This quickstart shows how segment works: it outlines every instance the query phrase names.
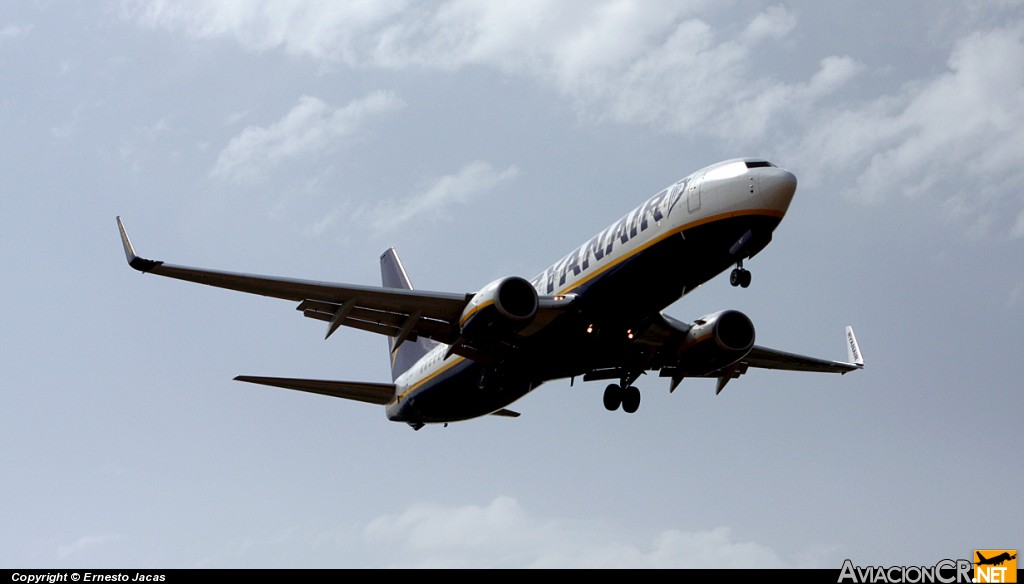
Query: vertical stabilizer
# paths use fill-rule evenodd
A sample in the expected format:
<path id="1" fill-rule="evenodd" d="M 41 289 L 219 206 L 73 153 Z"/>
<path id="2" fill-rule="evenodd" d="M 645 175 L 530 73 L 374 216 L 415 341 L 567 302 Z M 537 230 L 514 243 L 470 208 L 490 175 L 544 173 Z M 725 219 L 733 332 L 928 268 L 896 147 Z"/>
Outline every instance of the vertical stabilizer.
<path id="1" fill-rule="evenodd" d="M 409 369 L 420 359 L 436 346 L 436 342 L 425 338 L 405 339 L 396 346 L 396 337 L 388 337 L 393 381 Z M 380 257 L 382 284 L 385 288 L 412 290 L 413 286 L 395 249 L 390 247 Z"/>

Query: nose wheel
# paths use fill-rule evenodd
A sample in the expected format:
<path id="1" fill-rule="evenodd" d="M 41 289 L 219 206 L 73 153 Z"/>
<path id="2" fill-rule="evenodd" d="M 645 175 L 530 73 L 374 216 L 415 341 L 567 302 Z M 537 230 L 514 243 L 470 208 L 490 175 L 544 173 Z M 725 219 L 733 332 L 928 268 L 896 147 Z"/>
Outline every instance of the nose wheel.
<path id="1" fill-rule="evenodd" d="M 735 287 L 748 288 L 751 282 L 751 273 L 743 267 L 742 261 L 740 261 L 735 269 L 733 269 L 730 275 L 730 284 Z"/>

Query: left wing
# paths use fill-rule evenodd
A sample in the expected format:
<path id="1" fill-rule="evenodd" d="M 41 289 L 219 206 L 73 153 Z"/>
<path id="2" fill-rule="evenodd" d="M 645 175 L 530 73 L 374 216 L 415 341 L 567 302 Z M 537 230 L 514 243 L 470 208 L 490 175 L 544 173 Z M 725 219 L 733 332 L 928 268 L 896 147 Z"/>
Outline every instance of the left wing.
<path id="1" fill-rule="evenodd" d="M 816 372 L 827 372 L 844 374 L 864 367 L 864 361 L 851 326 L 846 326 L 847 351 L 849 362 L 843 362 L 826 360 L 794 354 L 758 346 L 754 346 L 742 362 L 751 367 L 782 370 Z"/>
<path id="2" fill-rule="evenodd" d="M 847 350 L 849 362 L 831 361 L 777 350 L 755 345 L 745 357 L 730 365 L 711 372 L 703 377 L 717 377 L 716 394 L 720 393 L 730 381 L 746 373 L 749 367 L 769 369 L 809 372 L 820 372 L 844 374 L 864 367 L 864 361 L 851 326 L 846 326 Z M 673 378 L 673 388 L 679 383 Z M 664 369 L 661 374 L 669 376 Z"/>
<path id="3" fill-rule="evenodd" d="M 746 373 L 750 367 L 758 368 L 810 372 L 845 373 L 864 368 L 864 360 L 852 328 L 847 326 L 845 337 L 848 361 L 835 361 L 806 356 L 755 345 L 742 349 L 742 339 L 732 339 L 739 345 L 720 353 L 716 351 L 717 326 L 722 314 L 731 312 L 734 322 L 742 322 L 730 310 L 697 319 L 692 326 L 662 314 L 650 324 L 637 340 L 647 346 L 650 359 L 643 365 L 646 370 L 659 370 L 659 376 L 671 378 L 670 392 L 674 390 L 685 377 L 718 378 L 717 393 L 721 391 L 729 381 Z M 588 374 L 589 379 L 597 379 L 623 377 L 620 369 L 612 368 L 602 372 L 595 371 Z M 731 351 L 746 351 L 738 359 L 727 354 Z M 753 330 L 751 324 L 749 342 L 753 343 Z M 708 330 L 705 326 L 713 326 L 715 330 Z"/>
<path id="4" fill-rule="evenodd" d="M 178 265 L 142 258 L 136 254 L 119 216 L 117 221 L 127 261 L 131 267 L 139 271 L 222 288 L 299 302 L 298 308 L 305 316 L 328 322 L 327 337 L 342 325 L 408 340 L 424 337 L 448 344 L 452 343 L 459 337 L 458 321 L 472 295 L 350 285 L 219 271 Z"/>

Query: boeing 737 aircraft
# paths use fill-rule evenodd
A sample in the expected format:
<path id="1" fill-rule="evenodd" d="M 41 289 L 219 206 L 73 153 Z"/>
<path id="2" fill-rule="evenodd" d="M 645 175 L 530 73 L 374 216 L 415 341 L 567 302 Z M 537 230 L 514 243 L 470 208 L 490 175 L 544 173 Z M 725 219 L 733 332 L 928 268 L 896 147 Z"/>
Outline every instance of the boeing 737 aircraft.
<path id="1" fill-rule="evenodd" d="M 846 373 L 863 367 L 864 362 L 851 327 L 846 328 L 847 363 L 796 355 L 755 345 L 755 330 L 750 318 L 735 310 L 722 310 L 685 323 L 660 311 L 731 266 L 730 283 L 746 288 L 752 277 L 742 264 L 765 248 L 788 208 L 798 183 L 794 175 L 761 158 L 728 160 L 705 168 L 667 187 L 530 280 L 515 276 L 500 278 L 469 294 L 415 291 L 395 249 L 388 249 L 381 257 L 382 287 L 339 284 L 200 269 L 145 259 L 137 256 L 121 221 L 117 220 L 128 264 L 137 271 L 296 302 L 304 316 L 327 322 L 326 338 L 343 325 L 388 336 L 391 353 L 392 383 L 369 383 L 270 377 L 238 376 L 236 380 L 383 405 L 388 419 L 419 429 L 426 424 L 460 421 L 487 415 L 518 417 L 506 407 L 547 381 L 565 378 L 614 381 L 604 391 L 604 406 L 610 411 L 637 412 L 641 392 L 632 384 L 649 370 L 669 379 L 670 393 L 687 377 L 717 378 L 717 393 L 751 367 L 803 371 Z"/>

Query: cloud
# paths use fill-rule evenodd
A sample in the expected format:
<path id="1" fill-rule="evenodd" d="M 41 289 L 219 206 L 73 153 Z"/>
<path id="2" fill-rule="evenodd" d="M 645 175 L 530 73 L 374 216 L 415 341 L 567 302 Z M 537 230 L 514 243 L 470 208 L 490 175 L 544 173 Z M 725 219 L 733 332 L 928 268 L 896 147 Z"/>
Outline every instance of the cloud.
<path id="1" fill-rule="evenodd" d="M 724 39 L 694 13 L 708 3 L 702 0 L 652 3 L 644 0 L 536 0 L 500 1 L 450 0 L 426 6 L 397 1 L 332 3 L 280 2 L 209 3 L 196 0 L 133 1 L 123 2 L 123 16 L 144 25 L 178 31 L 192 38 L 232 38 L 250 50 L 282 49 L 287 53 L 356 67 L 436 69 L 454 71 L 469 66 L 482 66 L 539 80 L 568 98 L 585 117 L 651 125 L 674 133 L 699 130 L 732 139 L 736 130 L 734 123 L 752 105 L 757 107 L 759 124 L 742 126 L 746 135 L 759 136 L 779 111 L 813 102 L 844 84 L 857 69 L 844 57 L 827 57 L 811 82 L 788 84 L 770 79 L 767 72 L 751 67 L 751 59 L 762 45 L 787 37 L 796 25 L 796 17 L 783 6 L 771 6 L 752 16 L 743 29 Z"/>
<path id="2" fill-rule="evenodd" d="M 340 138 L 357 130 L 366 118 L 403 107 L 404 103 L 391 92 L 377 91 L 335 109 L 316 97 L 302 96 L 294 107 L 280 120 L 266 127 L 249 126 L 230 142 L 220 153 L 214 167 L 210 172 L 211 176 L 241 183 L 253 183 L 261 181 L 270 170 L 286 160 L 323 151 L 336 143 Z"/>
<path id="3" fill-rule="evenodd" d="M 878 97 L 867 103 L 826 110 L 810 121 L 795 154 L 820 171 L 807 177 L 820 180 L 825 172 L 831 180 L 838 172 L 854 175 L 846 194 L 868 201 L 881 201 L 893 193 L 934 199 L 950 220 L 971 222 L 982 228 L 1018 218 L 1017 223 L 1004 228 L 1009 237 L 1024 237 L 1019 218 L 1024 197 L 1024 171 L 1019 163 L 1024 157 L 1024 142 L 1019 131 L 1024 125 L 1024 67 L 1024 24 L 976 32 L 956 42 L 947 61 L 947 70 L 935 77 L 907 84 L 897 93 Z"/>
<path id="4" fill-rule="evenodd" d="M 448 506 L 417 503 L 398 513 L 383 515 L 369 522 L 362 530 L 367 545 L 385 543 L 394 551 L 395 567 L 424 567 L 491 568 L 514 567 L 555 568 L 646 568 L 751 567 L 770 568 L 793 567 L 794 563 L 783 560 L 778 553 L 761 544 L 736 540 L 728 528 L 691 532 L 668 528 L 658 533 L 624 538 L 625 531 L 603 523 L 533 518 L 514 498 L 499 496 L 485 506 Z"/>
<path id="5" fill-rule="evenodd" d="M 69 544 L 59 546 L 57 552 L 59 557 L 63 558 L 84 552 L 92 551 L 104 545 L 121 539 L 121 534 L 107 534 L 105 535 L 95 535 L 83 537 Z"/>
<path id="6" fill-rule="evenodd" d="M 1008 25 L 967 35 L 954 44 L 944 71 L 922 77 L 892 92 L 872 95 L 869 82 L 860 83 L 856 92 L 844 92 L 867 68 L 853 55 L 820 54 L 817 68 L 794 76 L 792 69 L 759 66 L 772 51 L 782 55 L 797 42 L 798 16 L 782 5 L 771 5 L 716 27 L 700 16 L 710 3 L 703 0 L 652 3 L 642 0 L 489 1 L 445 0 L 427 5 L 402 1 L 315 3 L 310 1 L 209 3 L 198 0 L 124 1 L 122 14 L 142 25 L 178 31 L 192 38 L 233 38 L 244 48 L 260 51 L 279 49 L 294 55 L 361 68 L 395 69 L 414 68 L 456 72 L 468 67 L 482 67 L 533 80 L 559 94 L 586 120 L 625 123 L 714 141 L 727 149 L 765 148 L 800 162 L 802 184 L 812 186 L 825 180 L 842 186 L 834 190 L 866 202 L 884 200 L 894 194 L 938 197 L 933 207 L 940 217 L 976 235 L 1023 238 L 1024 172 L 1017 162 L 1024 157 L 1024 141 L 1017 130 L 1024 126 L 1024 42 L 1020 17 L 1002 18 Z M 1009 5 L 989 9 L 1005 12 Z"/>
<path id="7" fill-rule="evenodd" d="M 12 39 L 16 39 L 24 37 L 31 33 L 32 29 L 32 25 L 6 25 L 0 29 L 0 41 Z"/>
<path id="8" fill-rule="evenodd" d="M 443 216 L 446 209 L 454 204 L 463 204 L 476 197 L 516 178 L 520 171 L 513 165 L 499 172 L 486 162 L 476 161 L 465 166 L 453 175 L 447 175 L 438 179 L 431 185 L 423 193 L 398 200 L 393 199 L 382 202 L 373 207 L 364 209 L 360 214 L 365 217 L 375 231 L 384 232 L 395 229 L 414 219 L 419 220 L 431 217 Z"/>
<path id="9" fill-rule="evenodd" d="M 307 55 L 317 58 L 353 63 L 354 47 L 365 43 L 365 37 L 382 23 L 408 9 L 406 0 L 388 0 L 333 2 L 326 3 L 309 0 L 254 0 L 243 2 L 209 2 L 205 0 L 124 0 L 121 4 L 122 16 L 152 28 L 165 28 L 195 38 L 231 37 L 247 49 L 261 51 L 282 47 L 289 53 Z"/>

